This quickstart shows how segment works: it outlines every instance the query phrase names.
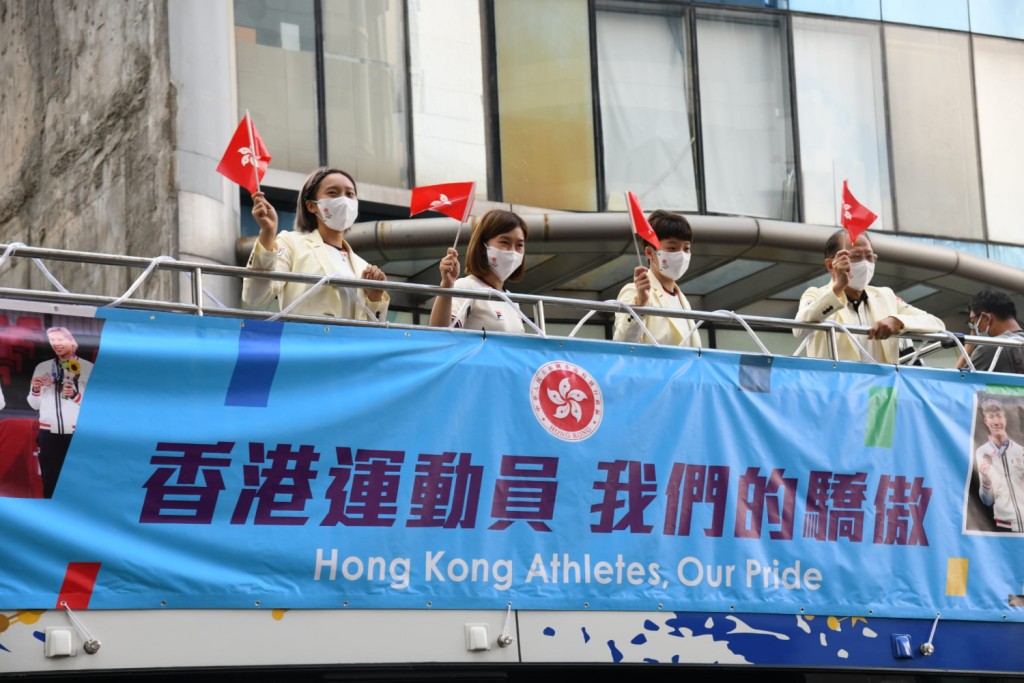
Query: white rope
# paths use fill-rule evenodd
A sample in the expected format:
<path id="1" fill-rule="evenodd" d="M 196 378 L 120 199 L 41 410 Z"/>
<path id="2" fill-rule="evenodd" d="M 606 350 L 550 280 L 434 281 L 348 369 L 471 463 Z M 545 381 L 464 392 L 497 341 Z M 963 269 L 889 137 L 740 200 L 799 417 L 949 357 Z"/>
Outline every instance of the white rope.
<path id="1" fill-rule="evenodd" d="M 517 304 L 513 302 L 507 294 L 499 290 L 491 288 L 488 298 L 489 299 L 491 293 L 496 295 L 510 305 L 517 313 L 522 320 L 526 323 L 540 336 L 546 338 L 547 336 L 533 321 L 522 312 Z"/>
<path id="2" fill-rule="evenodd" d="M 65 294 L 70 292 L 56 279 L 39 258 L 31 258 L 32 261 L 49 281 L 53 284 L 58 291 Z M 16 242 L 8 245 L 4 253 L 0 258 L 0 266 L 2 266 L 7 260 L 18 248 L 28 246 L 23 243 Z"/>
<path id="3" fill-rule="evenodd" d="M 682 346 L 687 345 L 689 340 L 693 335 L 697 333 L 698 329 L 704 324 L 705 320 L 699 320 L 694 324 L 690 330 L 685 336 L 680 344 Z"/>
<path id="4" fill-rule="evenodd" d="M 171 262 L 176 260 L 172 257 L 168 256 L 158 256 L 150 260 L 149 264 L 144 271 L 126 291 L 126 292 L 117 299 L 106 306 L 110 307 L 117 307 L 131 296 L 157 266 L 160 262 Z"/>
<path id="5" fill-rule="evenodd" d="M 718 310 L 713 313 L 727 315 L 728 316 L 740 324 L 754 340 L 764 354 L 769 356 L 773 355 L 764 345 L 746 321 L 742 319 L 739 315 L 731 311 L 722 310 Z"/>
<path id="6" fill-rule="evenodd" d="M 933 641 L 939 619 L 939 614 L 937 614 L 932 626 L 930 633 L 929 638 L 927 642 L 929 645 L 933 644 Z"/>
<path id="7" fill-rule="evenodd" d="M 590 318 L 598 312 L 595 310 L 591 310 L 586 313 L 576 325 L 570 333 L 568 338 L 573 338 L 582 327 L 585 323 Z"/>
<path id="8" fill-rule="evenodd" d="M 502 632 L 497 641 L 500 647 L 506 647 L 512 644 L 513 640 L 510 634 L 512 612 L 511 603 L 508 602 L 505 620 Z"/>
<path id="9" fill-rule="evenodd" d="M 51 273 L 46 267 L 41 260 L 37 258 L 33 258 L 32 260 L 50 282 L 62 293 L 68 293 L 68 291 Z"/>
<path id="10" fill-rule="evenodd" d="M 654 346 L 659 347 L 660 345 L 653 335 L 645 325 L 642 319 L 628 303 L 618 300 L 608 300 L 604 303 L 616 303 L 626 310 L 629 314 L 640 326 L 643 334 L 642 333 L 641 340 L 645 334 Z"/>
<path id="11" fill-rule="evenodd" d="M 303 301 L 320 288 L 334 275 L 323 275 L 320 280 L 293 301 L 279 312 L 269 317 L 267 320 L 274 321 L 286 315 Z"/>
<path id="12" fill-rule="evenodd" d="M 867 349 L 859 342 L 854 334 L 844 325 L 836 321 L 827 320 L 821 322 L 825 325 L 835 327 L 846 334 L 854 345 L 868 358 L 873 362 L 877 364 L 877 362 Z M 808 344 L 812 336 L 816 332 L 810 331 L 804 336 L 803 340 L 793 354 L 794 357 L 799 355 Z"/>
<path id="13" fill-rule="evenodd" d="M 210 292 L 204 287 L 201 292 L 209 299 L 218 307 L 222 309 L 227 308 L 226 305 L 221 302 Z M 192 274 L 188 273 L 188 274 L 191 279 Z"/>
<path id="14" fill-rule="evenodd" d="M 836 327 L 846 334 L 854 345 L 859 349 L 861 353 L 869 359 L 872 363 L 878 364 L 878 362 L 870 352 L 864 347 L 853 333 L 844 325 L 836 321 L 829 321 L 830 324 Z"/>
<path id="15" fill-rule="evenodd" d="M 92 636 L 92 635 L 70 607 L 68 605 L 66 601 L 61 601 L 60 605 L 67 613 L 70 620 L 75 628 L 83 638 L 85 651 L 90 654 L 94 654 L 100 647 L 100 642 Z"/>
<path id="16" fill-rule="evenodd" d="M 28 246 L 23 243 L 19 242 L 15 242 L 10 244 L 9 244 L 4 253 L 0 258 L 0 266 L 2 266 L 7 260 L 18 248 Z"/>
<path id="17" fill-rule="evenodd" d="M 946 331 L 945 334 L 954 341 L 960 352 L 962 357 L 965 358 L 967 364 L 972 373 L 976 370 L 970 357 L 962 343 L 957 335 L 950 331 Z"/>

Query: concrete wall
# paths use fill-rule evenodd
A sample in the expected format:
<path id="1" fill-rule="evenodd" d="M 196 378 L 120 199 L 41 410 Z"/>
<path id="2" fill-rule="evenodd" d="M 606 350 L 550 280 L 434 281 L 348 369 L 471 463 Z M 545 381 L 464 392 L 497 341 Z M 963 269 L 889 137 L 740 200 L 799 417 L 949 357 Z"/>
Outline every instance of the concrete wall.
<path id="1" fill-rule="evenodd" d="M 73 2 L 66 0 L 0 0 L 0 160 L 0 240 L 35 246 L 143 256 L 176 255 L 178 239 L 174 164 L 176 97 L 169 77 L 167 3 L 161 0 L 125 0 L 121 2 Z M 47 261 L 47 266 L 69 290 L 120 296 L 140 272 Z M 42 274 L 25 259 L 12 259 L 0 269 L 0 285 L 52 289 Z M 173 296 L 177 284 L 166 274 L 142 290 L 145 297 Z"/>

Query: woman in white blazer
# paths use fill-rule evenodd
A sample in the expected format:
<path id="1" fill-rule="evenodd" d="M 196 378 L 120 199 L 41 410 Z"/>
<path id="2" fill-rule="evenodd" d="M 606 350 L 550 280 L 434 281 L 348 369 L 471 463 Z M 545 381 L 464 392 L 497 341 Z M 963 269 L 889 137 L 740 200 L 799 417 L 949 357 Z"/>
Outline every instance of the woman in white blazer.
<path id="1" fill-rule="evenodd" d="M 262 191 L 254 194 L 252 214 L 261 229 L 246 267 L 256 271 L 294 272 L 383 281 L 387 278 L 378 267 L 369 264 L 355 254 L 343 236 L 355 221 L 358 211 L 357 188 L 353 176 L 339 169 L 322 167 L 308 175 L 298 198 L 294 231 L 278 233 L 278 215 Z M 352 320 L 385 320 L 390 298 L 384 290 L 323 285 L 288 311 L 300 315 L 321 315 Z M 272 306 L 286 310 L 312 287 L 312 283 L 286 282 L 260 278 L 248 278 L 243 282 L 242 299 L 245 306 L 267 310 Z"/>
<path id="2" fill-rule="evenodd" d="M 649 221 L 660 243 L 658 251 L 645 242 L 645 253 L 650 263 L 650 268 L 639 266 L 635 268 L 633 281 L 622 288 L 617 299 L 632 306 L 654 307 L 667 310 L 684 311 L 691 310 L 690 304 L 677 283 L 689 267 L 693 230 L 684 216 L 659 209 L 650 214 Z M 701 347 L 701 339 L 693 320 L 666 316 L 644 315 L 643 324 L 660 345 Z M 627 313 L 616 313 L 613 334 L 613 340 L 635 343 L 651 341 L 635 318 Z"/>

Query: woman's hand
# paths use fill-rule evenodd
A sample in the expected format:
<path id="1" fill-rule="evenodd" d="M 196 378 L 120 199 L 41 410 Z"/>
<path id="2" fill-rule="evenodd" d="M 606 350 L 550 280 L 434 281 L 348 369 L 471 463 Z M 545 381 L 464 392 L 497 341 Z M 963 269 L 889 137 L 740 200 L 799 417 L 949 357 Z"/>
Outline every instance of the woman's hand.
<path id="1" fill-rule="evenodd" d="M 441 273 L 441 281 L 440 286 L 447 288 L 453 287 L 455 281 L 458 277 L 460 272 L 460 267 L 457 250 L 449 246 L 446 256 L 439 262 L 439 269 Z"/>
<path id="2" fill-rule="evenodd" d="M 374 265 L 367 265 L 360 277 L 365 280 L 386 281 L 386 276 L 381 269 Z M 384 294 L 384 290 L 380 289 L 365 289 L 367 300 L 373 303 L 380 302 Z"/>
<path id="3" fill-rule="evenodd" d="M 274 251 L 278 224 L 278 216 L 273 206 L 266 198 L 261 190 L 252 195 L 253 203 L 252 216 L 259 226 L 260 230 L 258 239 L 264 248 L 269 251 Z"/>
<path id="4" fill-rule="evenodd" d="M 636 299 L 636 305 L 642 306 L 646 306 L 649 302 L 651 287 L 650 279 L 648 269 L 643 266 L 637 266 L 634 271 L 634 284 L 637 290 Z"/>

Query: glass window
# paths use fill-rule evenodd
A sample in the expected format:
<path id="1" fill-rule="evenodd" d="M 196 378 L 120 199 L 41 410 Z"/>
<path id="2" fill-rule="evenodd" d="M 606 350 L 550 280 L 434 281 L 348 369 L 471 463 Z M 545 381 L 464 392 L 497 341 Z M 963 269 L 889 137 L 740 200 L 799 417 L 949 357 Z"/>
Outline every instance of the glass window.
<path id="1" fill-rule="evenodd" d="M 887 25 L 883 28 L 886 44 L 889 104 L 897 223 L 899 230 L 944 236 L 979 239 L 983 237 L 978 160 L 968 35 Z"/>
<path id="2" fill-rule="evenodd" d="M 709 4 L 729 5 L 753 8 L 766 8 L 787 9 L 788 0 L 700 0 L 703 2 Z"/>
<path id="3" fill-rule="evenodd" d="M 437 2 L 417 1 L 408 3 L 410 70 L 414 135 L 415 185 L 425 185 L 457 181 L 477 181 L 477 197 L 486 198 L 488 180 L 480 16 L 478 0 L 448 0 Z"/>
<path id="4" fill-rule="evenodd" d="M 408 187 L 406 79 L 402 4 L 385 0 L 323 0 L 324 78 L 328 152 L 327 163 L 351 172 L 358 182 L 397 187 Z"/>
<path id="5" fill-rule="evenodd" d="M 1024 233 L 1020 229 L 1020 202 L 1021 182 L 1024 177 L 1024 129 L 1021 125 L 1021 113 L 1024 109 L 1024 43 L 993 38 L 974 37 L 974 64 L 980 146 L 984 184 L 986 220 L 988 228 L 988 239 L 1002 242 L 1024 243 Z"/>
<path id="6" fill-rule="evenodd" d="M 686 23 L 681 15 L 637 14 L 600 10 L 596 15 L 599 83 L 607 207 L 612 210 L 625 210 L 625 191 L 635 191 L 643 207 L 696 211 L 698 206 L 695 182 L 694 151 Z"/>
<path id="7" fill-rule="evenodd" d="M 970 25 L 972 32 L 1013 38 L 1024 39 L 1024 3 L 1019 0 L 969 0 Z"/>
<path id="8" fill-rule="evenodd" d="M 832 15 L 873 20 L 880 20 L 881 14 L 879 0 L 789 0 L 789 9 L 793 11 Z"/>
<path id="9" fill-rule="evenodd" d="M 298 0 L 290 3 L 259 0 L 234 0 L 234 15 L 239 116 L 248 110 L 272 158 L 272 168 L 305 173 L 319 164 L 318 139 L 314 17 L 312 0 Z"/>
<path id="10" fill-rule="evenodd" d="M 882 17 L 883 21 L 956 30 L 969 30 L 970 25 L 967 0 L 929 0 L 925 3 L 918 0 L 882 0 Z"/>
<path id="11" fill-rule="evenodd" d="M 747 215 L 788 220 L 795 220 L 796 182 L 792 141 L 788 68 L 782 19 L 778 15 L 702 12 L 697 12 L 697 38 L 701 119 L 707 207 L 708 212 Z"/>
<path id="12" fill-rule="evenodd" d="M 494 4 L 501 170 L 504 201 L 541 207 L 576 210 L 597 210 L 597 198 L 589 33 L 588 0 L 496 0 Z"/>
<path id="13" fill-rule="evenodd" d="M 793 17 L 794 78 L 796 87 L 804 215 L 804 222 L 825 225 L 838 225 L 843 180 L 848 180 L 851 190 L 858 200 L 879 216 L 871 229 L 889 229 L 893 227 L 886 128 L 880 28 L 878 24 L 800 17 Z"/>

